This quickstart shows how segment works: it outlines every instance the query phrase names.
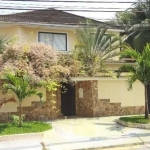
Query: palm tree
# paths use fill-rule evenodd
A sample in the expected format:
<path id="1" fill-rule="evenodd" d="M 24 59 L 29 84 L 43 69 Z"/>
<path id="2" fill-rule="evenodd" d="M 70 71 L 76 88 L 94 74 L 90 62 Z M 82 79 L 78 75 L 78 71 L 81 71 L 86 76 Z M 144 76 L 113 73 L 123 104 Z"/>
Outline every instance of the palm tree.
<path id="1" fill-rule="evenodd" d="M 38 93 L 35 87 L 31 85 L 31 78 L 27 75 L 17 76 L 17 75 L 10 72 L 7 72 L 0 78 L 4 81 L 3 88 L 6 92 L 10 91 L 14 92 L 17 97 L 17 101 L 16 102 L 18 103 L 19 109 L 19 127 L 23 126 L 22 125 L 22 121 L 21 117 L 22 113 L 21 108 L 22 110 L 22 103 L 25 99 L 25 98 L 29 97 L 33 95 L 35 95 L 39 96 L 39 97 L 42 103 L 43 99 L 43 93 L 39 92 Z"/>
<path id="2" fill-rule="evenodd" d="M 78 39 L 78 43 L 75 47 L 75 50 L 78 54 L 77 59 L 82 62 L 82 65 L 85 71 L 86 69 L 88 73 L 88 75 L 92 76 L 94 74 L 98 71 L 100 71 L 101 65 L 102 67 L 103 62 L 117 55 L 118 53 L 119 52 L 115 50 L 120 47 L 121 40 L 120 38 L 112 34 L 108 34 L 107 32 L 107 28 L 100 26 L 95 28 L 87 25 L 86 27 L 82 27 L 76 30 L 76 34 Z M 95 68 L 97 69 L 94 69 Z"/>
<path id="3" fill-rule="evenodd" d="M 132 12 L 124 12 L 123 14 L 127 13 L 128 14 L 133 14 L 134 18 L 129 17 L 131 16 L 125 17 L 123 17 L 125 21 L 126 19 L 129 24 L 130 20 L 130 18 L 133 23 L 127 31 L 127 37 L 123 40 L 127 43 L 134 49 L 140 52 L 144 49 L 145 45 L 150 42 L 150 33 L 149 35 L 150 29 L 150 24 L 149 26 L 150 20 L 150 0 L 137 0 L 137 2 L 135 2 L 134 7 Z"/>
<path id="4" fill-rule="evenodd" d="M 120 38 L 113 34 L 108 34 L 107 32 L 107 28 L 101 26 L 94 28 L 87 26 L 88 27 L 83 27 L 76 30 L 76 32 L 78 40 L 79 43 L 74 47 L 80 49 L 81 49 L 85 56 L 90 57 L 96 53 L 97 54 L 101 57 L 100 58 L 104 60 L 112 57 L 115 56 L 116 52 L 115 54 L 116 47 L 117 49 L 119 44 L 120 44 L 121 40 Z"/>
<path id="5" fill-rule="evenodd" d="M 118 78 L 122 72 L 128 72 L 128 79 L 127 81 L 129 86 L 128 88 L 129 90 L 132 89 L 132 86 L 135 81 L 138 80 L 144 85 L 145 93 L 145 119 L 149 119 L 149 115 L 148 100 L 148 86 L 150 82 L 150 44 L 147 44 L 144 49 L 141 53 L 137 51 L 133 50 L 133 49 L 128 47 L 127 49 L 121 52 L 121 58 L 124 57 L 129 56 L 135 60 L 136 61 L 135 65 L 125 65 L 121 66 L 118 70 Z"/>
<path id="6" fill-rule="evenodd" d="M 150 29 L 150 24 L 149 26 L 150 20 L 148 19 L 146 19 L 146 20 L 141 23 L 142 24 L 137 24 L 132 27 L 129 29 L 127 37 L 124 40 L 124 42 L 128 43 L 132 48 L 140 52 L 142 52 L 146 44 L 146 43 L 150 43 L 150 33 L 149 35 Z"/>

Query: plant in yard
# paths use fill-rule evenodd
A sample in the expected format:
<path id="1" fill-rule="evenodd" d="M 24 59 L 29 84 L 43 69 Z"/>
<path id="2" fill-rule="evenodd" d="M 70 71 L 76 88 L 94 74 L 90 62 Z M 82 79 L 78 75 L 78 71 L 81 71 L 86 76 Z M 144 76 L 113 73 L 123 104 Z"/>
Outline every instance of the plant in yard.
<path id="1" fill-rule="evenodd" d="M 5 46 L 8 42 L 8 41 L 5 36 L 0 34 L 0 54 L 2 54 L 4 50 Z"/>
<path id="2" fill-rule="evenodd" d="M 128 88 L 129 90 L 132 89 L 132 86 L 135 81 L 138 80 L 143 84 L 145 91 L 145 119 L 149 119 L 149 115 L 148 100 L 148 94 L 147 96 L 148 88 L 147 90 L 149 83 L 150 85 L 150 44 L 146 44 L 145 48 L 144 49 L 141 53 L 132 49 L 133 48 L 127 47 L 127 49 L 121 52 L 121 58 L 124 57 L 129 56 L 137 62 L 133 65 L 126 65 L 126 64 L 122 66 L 118 69 L 118 78 L 122 72 L 128 72 L 128 78 L 127 82 L 129 86 Z"/>
<path id="3" fill-rule="evenodd" d="M 15 115 L 13 115 L 11 116 L 12 120 L 12 124 L 15 125 L 19 125 L 20 120 L 21 120 L 21 124 L 22 124 L 25 118 L 25 114 L 23 114 L 22 113 L 21 118 L 19 116 Z"/>
<path id="4" fill-rule="evenodd" d="M 76 63 L 64 64 L 66 63 L 62 63 L 66 61 L 61 61 L 60 54 L 50 46 L 40 43 L 13 43 L 15 44 L 10 44 L 6 46 L 4 51 L 1 55 L 0 60 L 0 72 L 2 73 L 6 71 L 14 72 L 18 72 L 18 75 L 24 73 L 28 74 L 30 77 L 30 83 L 34 86 L 43 86 L 49 91 L 52 93 L 51 103 L 53 108 L 56 108 L 57 104 L 56 105 L 56 101 L 54 101 L 54 95 L 58 86 L 62 80 L 62 78 L 66 78 L 71 75 L 69 74 L 74 71 L 74 64 Z M 59 110 L 54 109 L 58 112 Z"/>
<path id="5" fill-rule="evenodd" d="M 150 42 L 150 33 L 149 35 L 150 29 L 150 0 L 137 0 L 135 1 L 137 2 L 133 3 L 132 8 L 128 8 L 126 11 L 122 12 L 115 13 L 119 24 L 125 27 L 125 31 L 124 35 L 125 33 L 127 35 L 125 39 L 123 40 L 127 43 L 134 49 L 135 49 L 140 52 L 143 50 L 145 45 Z"/>
<path id="6" fill-rule="evenodd" d="M 19 127 L 23 126 L 22 125 L 22 120 L 23 122 L 22 115 L 22 110 L 21 112 L 22 107 L 22 103 L 25 99 L 25 98 L 29 97 L 33 95 L 37 95 L 40 99 L 42 103 L 43 99 L 43 93 L 39 92 L 37 92 L 36 87 L 32 85 L 31 79 L 29 75 L 25 74 L 20 75 L 10 72 L 6 72 L 1 76 L 1 80 L 5 83 L 3 83 L 3 90 L 4 88 L 5 92 L 12 91 L 15 95 L 17 99 L 16 101 L 18 105 L 19 109 Z"/>
<path id="7" fill-rule="evenodd" d="M 107 32 L 107 28 L 103 27 L 100 26 L 95 28 L 87 26 L 88 27 L 82 27 L 78 29 L 77 28 L 76 34 L 78 39 L 78 43 L 75 47 L 75 52 L 74 50 L 75 56 L 75 58 L 80 61 L 81 61 L 82 67 L 80 70 L 81 72 L 85 72 L 87 74 L 91 76 L 96 75 L 99 71 L 100 73 L 103 62 L 111 58 L 115 57 L 118 54 L 117 47 L 118 49 L 121 41 L 120 38 L 112 34 L 106 33 Z"/>
<path id="8" fill-rule="evenodd" d="M 150 31 L 150 27 L 149 22 L 150 24 L 150 19 L 146 19 L 146 20 L 139 24 L 136 24 L 133 26 L 128 30 L 128 34 L 124 40 L 124 42 L 126 42 L 128 44 L 134 49 L 140 52 L 142 52 L 144 48 L 145 44 L 150 42 L 150 37 L 149 33 Z"/>

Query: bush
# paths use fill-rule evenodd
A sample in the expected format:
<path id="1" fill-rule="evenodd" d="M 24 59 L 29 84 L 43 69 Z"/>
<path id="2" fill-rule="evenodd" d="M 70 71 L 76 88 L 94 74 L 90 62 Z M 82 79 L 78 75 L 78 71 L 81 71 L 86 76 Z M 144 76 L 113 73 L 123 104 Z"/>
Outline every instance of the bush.
<path id="1" fill-rule="evenodd" d="M 12 125 L 16 125 L 19 126 L 20 119 L 19 116 L 15 115 L 13 115 L 11 116 L 12 120 Z M 25 114 L 22 114 L 21 117 L 21 123 L 22 125 L 25 118 Z"/>
<path id="2" fill-rule="evenodd" d="M 10 45 L 6 46 L 4 51 L 0 58 L 0 71 L 8 70 L 11 71 L 18 72 L 18 71 L 22 72 L 26 72 L 33 77 L 34 81 L 49 79 L 57 80 L 60 76 L 65 75 L 70 73 L 69 68 L 67 68 L 67 69 L 60 64 L 58 64 L 58 52 L 51 47 L 44 44 L 38 43 L 31 43 L 33 44 L 26 43 L 28 44 L 22 43 L 24 44 L 18 44 Z"/>

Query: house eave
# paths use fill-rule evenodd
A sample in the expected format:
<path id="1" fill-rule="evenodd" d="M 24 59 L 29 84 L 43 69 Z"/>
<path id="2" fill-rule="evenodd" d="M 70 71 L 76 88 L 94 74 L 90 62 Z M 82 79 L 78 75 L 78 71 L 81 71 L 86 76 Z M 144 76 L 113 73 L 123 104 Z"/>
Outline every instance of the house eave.
<path id="1" fill-rule="evenodd" d="M 55 24 L 45 23 L 37 22 L 39 23 L 31 22 L 17 22 L 13 21 L 15 22 L 11 21 L 0 21 L 0 24 L 15 25 L 24 25 L 32 27 L 30 26 L 34 27 L 32 26 L 36 27 L 34 26 L 46 27 L 57 28 L 55 27 L 61 28 L 59 27 L 64 28 L 68 28 L 72 29 L 81 28 L 81 25 L 77 25 L 73 24 L 72 25 L 68 24 Z M 125 30 L 121 29 L 117 29 L 111 28 L 112 29 L 108 29 L 108 31 L 122 32 Z"/>
<path id="2" fill-rule="evenodd" d="M 133 62 L 115 62 L 109 61 L 111 62 L 104 62 L 105 64 L 110 65 L 121 65 L 125 64 L 130 65 L 135 65 L 137 63 Z"/>
<path id="3" fill-rule="evenodd" d="M 49 27 L 53 28 L 54 26 L 54 28 L 58 27 L 61 28 L 59 27 L 64 28 L 74 28 L 72 29 L 77 28 L 79 28 L 79 25 L 74 25 L 60 24 L 54 24 L 44 23 L 40 23 L 26 22 L 12 22 L 0 21 L 0 24 L 15 25 L 20 25 L 31 26 L 29 27 L 33 26 L 31 27 L 35 26 L 33 27 L 37 26 L 44 27 Z"/>
<path id="4" fill-rule="evenodd" d="M 118 32 L 124 32 L 126 30 L 122 29 L 118 29 L 112 28 L 107 30 L 107 31 L 111 31 Z"/>
<path id="5" fill-rule="evenodd" d="M 117 81 L 124 80 L 122 81 L 126 80 L 126 77 L 115 78 L 111 77 L 71 77 L 71 80 L 74 81 L 89 81 L 102 80 L 108 80 L 106 81 L 110 80 L 109 81 L 115 80 Z"/>

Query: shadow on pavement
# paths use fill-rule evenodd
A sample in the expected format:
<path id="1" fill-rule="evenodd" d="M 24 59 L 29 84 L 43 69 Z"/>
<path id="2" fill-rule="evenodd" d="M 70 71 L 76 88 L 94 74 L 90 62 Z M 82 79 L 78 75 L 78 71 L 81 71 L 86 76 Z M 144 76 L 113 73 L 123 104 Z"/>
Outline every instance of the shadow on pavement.
<path id="1" fill-rule="evenodd" d="M 113 131 L 119 131 L 117 132 L 122 131 L 126 128 L 123 126 L 118 124 L 114 124 L 104 123 L 93 123 L 96 125 L 101 125 L 99 126 L 103 125 L 102 126 L 106 125 L 107 126 L 111 126 L 107 128 L 108 130 Z"/>

